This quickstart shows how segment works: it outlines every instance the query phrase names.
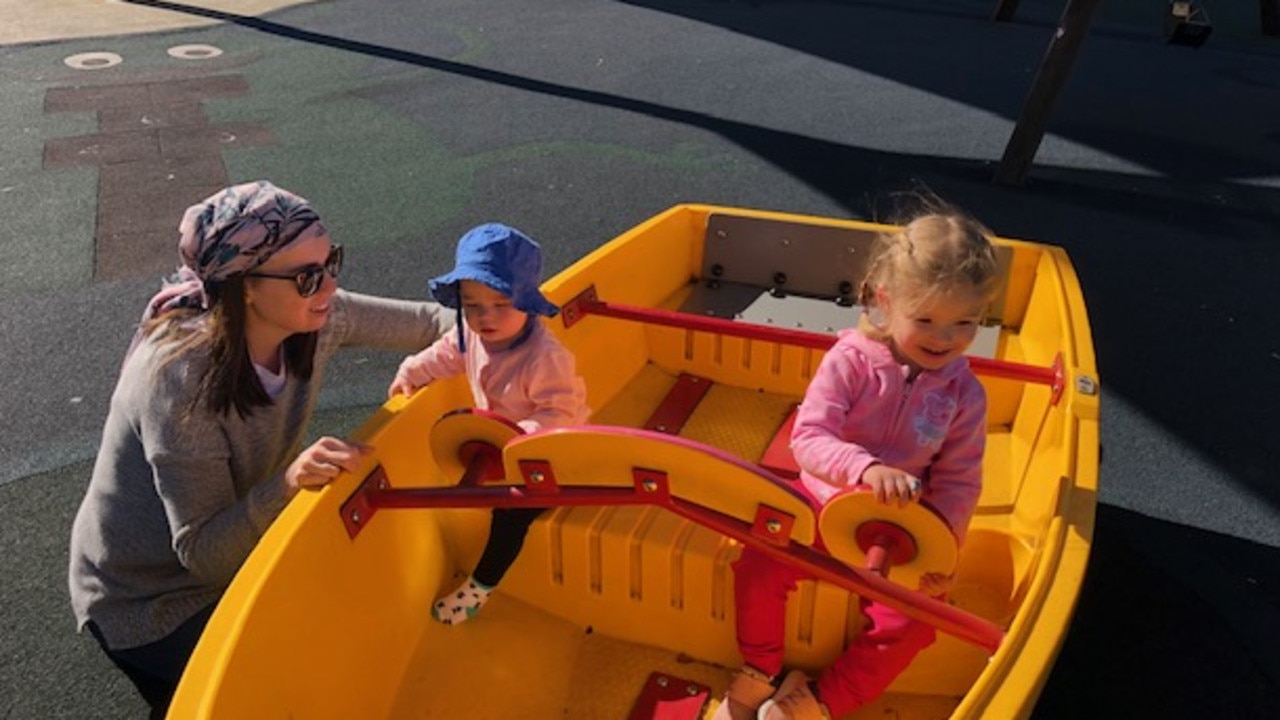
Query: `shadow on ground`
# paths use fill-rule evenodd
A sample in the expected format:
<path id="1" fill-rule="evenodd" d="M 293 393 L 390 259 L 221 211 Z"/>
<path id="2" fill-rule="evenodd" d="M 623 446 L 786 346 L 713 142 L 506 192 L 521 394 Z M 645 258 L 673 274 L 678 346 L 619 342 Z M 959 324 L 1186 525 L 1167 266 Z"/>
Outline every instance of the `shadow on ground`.
<path id="1" fill-rule="evenodd" d="M 1038 720 L 1145 717 L 1174 718 L 1272 718 L 1280 716 L 1280 656 L 1274 642 L 1280 635 L 1280 589 L 1275 568 L 1280 567 L 1280 549 L 1158 520 L 1112 506 L 1100 505 L 1096 536 L 1084 589 L 1071 632 L 1033 716 Z M 1254 652 L 1240 653 L 1239 647 L 1252 647 Z"/>

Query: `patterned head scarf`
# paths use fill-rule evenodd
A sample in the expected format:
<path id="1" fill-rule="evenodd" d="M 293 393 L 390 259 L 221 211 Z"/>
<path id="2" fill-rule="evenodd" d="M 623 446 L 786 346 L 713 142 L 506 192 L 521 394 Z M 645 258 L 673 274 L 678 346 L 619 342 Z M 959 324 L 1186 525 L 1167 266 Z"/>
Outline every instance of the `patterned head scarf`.
<path id="1" fill-rule="evenodd" d="M 178 247 L 182 263 L 177 273 L 149 303 L 143 316 L 145 320 L 173 309 L 187 307 L 207 310 L 209 305 L 207 286 L 250 272 L 265 263 L 277 252 L 298 240 L 326 234 L 326 229 L 308 201 L 264 180 L 228 187 L 187 209 L 179 226 L 180 237 Z"/>

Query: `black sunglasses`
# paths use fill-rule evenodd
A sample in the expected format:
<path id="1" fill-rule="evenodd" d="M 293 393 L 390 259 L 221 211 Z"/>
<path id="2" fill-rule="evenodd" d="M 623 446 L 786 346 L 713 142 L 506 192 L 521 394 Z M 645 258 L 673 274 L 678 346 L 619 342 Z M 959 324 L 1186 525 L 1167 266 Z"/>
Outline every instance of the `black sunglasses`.
<path id="1" fill-rule="evenodd" d="M 291 274 L 252 273 L 246 273 L 245 277 L 291 280 L 295 282 L 297 291 L 301 297 L 311 297 L 319 291 L 326 273 L 336 279 L 341 271 L 344 255 L 342 246 L 334 243 L 323 265 L 310 265 L 302 268 Z"/>

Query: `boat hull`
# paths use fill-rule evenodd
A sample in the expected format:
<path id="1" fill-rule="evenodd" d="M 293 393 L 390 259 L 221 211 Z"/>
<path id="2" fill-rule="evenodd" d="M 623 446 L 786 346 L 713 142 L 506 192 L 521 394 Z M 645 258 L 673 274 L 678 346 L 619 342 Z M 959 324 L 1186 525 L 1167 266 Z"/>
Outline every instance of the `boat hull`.
<path id="1" fill-rule="evenodd" d="M 476 562 L 487 530 L 489 498 L 470 508 L 442 502 L 438 492 L 457 487 L 463 462 L 426 440 L 443 416 L 471 404 L 464 382 L 450 380 L 382 406 L 354 435 L 378 448 L 362 470 L 295 499 L 268 531 L 221 601 L 192 660 L 171 711 L 172 717 L 630 717 L 656 676 L 711 708 L 737 664 L 731 565 L 744 544 L 760 541 L 758 507 L 767 506 L 795 520 L 786 542 L 800 561 L 824 568 L 810 550 L 820 520 L 779 487 L 788 470 L 776 443 L 822 355 L 822 337 L 857 320 L 843 283 L 857 275 L 868 242 L 883 225 L 707 206 L 674 207 L 611 241 L 545 283 L 542 290 L 566 312 L 547 324 L 575 354 L 593 406 L 592 427 L 498 441 L 506 480 L 481 485 L 538 493 L 520 462 L 547 460 L 563 488 L 643 494 L 643 470 L 655 473 L 667 504 L 629 495 L 625 502 L 568 504 L 569 493 L 542 496 L 552 507 L 534 524 L 520 558 L 489 605 L 474 621 L 450 628 L 430 620 L 430 605 Z M 956 580 L 949 604 L 982 631 L 942 632 L 878 702 L 851 717 L 871 717 L 889 711 L 916 718 L 1026 717 L 1066 635 L 1089 555 L 1097 484 L 1098 386 L 1088 322 L 1078 281 L 1064 252 L 1052 246 L 999 238 L 1007 278 L 992 316 L 983 382 L 990 402 L 983 493 L 966 541 L 956 556 Z M 804 582 L 788 603 L 788 665 L 814 671 L 830 662 L 862 624 L 858 598 L 885 592 L 876 578 Z M 679 327 L 684 318 L 712 318 L 711 326 Z"/>

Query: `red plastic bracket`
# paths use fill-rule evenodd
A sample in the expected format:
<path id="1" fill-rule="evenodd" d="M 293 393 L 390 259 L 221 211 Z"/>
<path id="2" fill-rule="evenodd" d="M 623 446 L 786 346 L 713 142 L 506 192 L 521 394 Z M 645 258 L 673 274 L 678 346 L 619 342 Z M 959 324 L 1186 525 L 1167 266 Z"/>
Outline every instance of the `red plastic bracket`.
<path id="1" fill-rule="evenodd" d="M 798 479 L 800 472 L 799 467 L 790 448 L 790 440 L 796 419 L 798 406 L 793 406 L 774 436 L 761 458 L 758 464 L 762 467 L 780 477 L 788 479 Z"/>
<path id="2" fill-rule="evenodd" d="M 1066 382 L 1065 377 L 1065 371 L 1063 355 L 1059 353 L 1056 354 L 1051 368 L 1053 374 L 1051 404 L 1055 406 L 1057 405 L 1064 391 Z"/>
<path id="3" fill-rule="evenodd" d="M 341 518 L 350 538 L 354 539 L 369 522 L 378 508 L 376 494 L 391 487 L 384 469 L 379 464 L 369 474 L 343 504 L 340 509 Z"/>
<path id="4" fill-rule="evenodd" d="M 795 517 L 770 506 L 761 504 L 757 508 L 755 519 L 750 534 L 770 543 L 784 547 L 790 543 L 792 530 L 795 523 Z"/>
<path id="5" fill-rule="evenodd" d="M 565 329 L 569 328 L 585 317 L 588 313 L 586 306 L 597 302 L 597 296 L 594 286 L 590 286 L 561 306 L 561 316 Z"/>
<path id="6" fill-rule="evenodd" d="M 531 494 L 539 494 L 543 495 L 559 493 L 559 488 L 554 471 L 550 462 L 545 460 L 520 460 L 518 462 L 526 490 Z"/>
<path id="7" fill-rule="evenodd" d="M 665 506 L 670 498 L 670 491 L 668 479 L 668 475 L 662 471 L 639 468 L 633 468 L 632 472 L 635 489 L 637 493 Z"/>
<path id="8" fill-rule="evenodd" d="M 643 426 L 647 430 L 673 435 L 677 435 L 714 383 L 710 380 L 686 373 L 682 373 Z"/>
<path id="9" fill-rule="evenodd" d="M 710 696 L 710 688 L 702 684 L 662 673 L 655 672 L 650 674 L 639 697 L 633 706 L 627 720 L 697 720 L 702 717 L 703 709 Z"/>

